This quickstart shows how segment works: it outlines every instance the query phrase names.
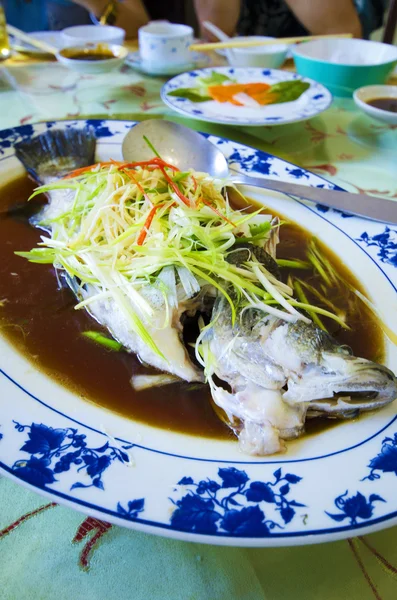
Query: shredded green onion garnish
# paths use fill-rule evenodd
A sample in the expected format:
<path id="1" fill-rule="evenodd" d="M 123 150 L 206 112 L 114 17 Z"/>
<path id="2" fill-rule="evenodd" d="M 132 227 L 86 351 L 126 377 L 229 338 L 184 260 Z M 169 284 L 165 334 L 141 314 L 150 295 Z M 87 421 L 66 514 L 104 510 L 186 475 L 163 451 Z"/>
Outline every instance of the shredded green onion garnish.
<path id="1" fill-rule="evenodd" d="M 43 235 L 39 247 L 19 254 L 33 262 L 53 264 L 78 281 L 82 289 L 90 289 L 76 308 L 101 300 L 116 303 L 131 329 L 155 352 L 164 359 L 152 338 L 153 329 L 162 329 L 172 318 L 172 309 L 205 288 L 222 293 L 230 304 L 234 321 L 239 308 L 254 307 L 287 319 L 305 318 L 297 309 L 304 310 L 312 317 L 314 313 L 323 314 L 341 322 L 340 317 L 304 302 L 300 303 L 292 298 L 292 289 L 275 278 L 253 258 L 238 266 L 228 261 L 228 254 L 240 240 L 264 248 L 271 233 L 270 217 L 233 209 L 222 193 L 226 181 L 211 178 L 208 174 L 194 171 L 181 172 L 161 159 L 146 139 L 156 156 L 152 160 L 139 163 L 124 163 L 111 161 L 76 171 L 64 179 L 37 189 L 32 196 L 45 192 L 58 195 L 43 212 L 41 224 L 52 232 L 48 235 Z M 317 248 L 313 245 L 308 258 L 329 285 L 332 279 L 328 265 L 321 262 Z M 160 294 L 165 306 L 162 323 L 155 323 L 153 305 L 147 295 L 154 290 Z M 309 262 L 280 260 L 279 265 L 308 268 Z M 110 349 L 110 340 L 98 333 L 94 341 L 105 340 Z M 95 332 L 84 332 L 93 340 Z"/>
<path id="2" fill-rule="evenodd" d="M 98 344 L 103 346 L 110 350 L 115 351 L 120 351 L 123 347 L 123 345 L 115 340 L 107 337 L 100 333 L 95 331 L 86 331 L 81 333 L 83 336 L 97 343 Z"/>
<path id="3" fill-rule="evenodd" d="M 308 270 L 312 268 L 312 266 L 308 261 L 304 261 L 297 259 L 291 260 L 293 259 L 276 259 L 277 264 L 282 268 L 299 269 Z"/>
<path id="4" fill-rule="evenodd" d="M 296 294 L 299 300 L 303 303 L 307 304 L 309 303 L 307 298 L 299 281 L 300 280 L 295 280 L 294 283 L 294 288 L 296 292 Z M 312 311 L 308 311 L 314 323 L 321 329 L 325 331 L 327 331 L 326 327 L 324 325 L 319 317 L 316 313 Z"/>

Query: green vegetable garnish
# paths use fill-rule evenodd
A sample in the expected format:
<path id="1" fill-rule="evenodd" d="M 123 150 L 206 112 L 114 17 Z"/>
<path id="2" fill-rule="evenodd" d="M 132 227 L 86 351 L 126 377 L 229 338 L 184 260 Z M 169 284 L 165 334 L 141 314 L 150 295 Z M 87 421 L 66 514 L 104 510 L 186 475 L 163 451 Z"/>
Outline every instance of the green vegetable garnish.
<path id="1" fill-rule="evenodd" d="M 297 99 L 310 87 L 309 83 L 298 80 L 288 81 L 280 82 L 276 84 L 272 85 L 268 91 L 268 94 L 277 94 L 277 99 L 272 103 L 283 103 L 293 101 Z"/>
<path id="2" fill-rule="evenodd" d="M 81 333 L 82 335 L 98 344 L 103 346 L 112 351 L 119 351 L 123 349 L 123 345 L 115 340 L 108 337 L 98 332 L 94 331 L 86 331 Z"/>
<path id="3" fill-rule="evenodd" d="M 187 99 L 193 102 L 204 102 L 208 101 L 212 99 L 207 93 L 206 89 L 197 87 L 190 88 L 180 88 L 172 91 L 168 93 L 169 96 L 173 96 Z"/>
<path id="4" fill-rule="evenodd" d="M 81 293 L 76 292 L 80 300 L 75 308 L 80 309 L 96 302 L 109 302 L 117 308 L 129 331 L 133 332 L 157 355 L 167 360 L 155 343 L 157 332 L 169 326 L 178 305 L 202 292 L 223 294 L 230 305 L 233 320 L 237 319 L 242 301 L 245 308 L 254 307 L 289 320 L 305 318 L 298 310 L 321 314 L 342 321 L 340 317 L 308 303 L 294 300 L 292 287 L 276 279 L 253 256 L 242 264 L 233 264 L 228 258 L 241 240 L 264 248 L 271 234 L 271 218 L 259 210 L 253 213 L 233 209 L 221 191 L 231 182 L 214 179 L 205 173 L 190 171 L 181 172 L 157 156 L 150 160 L 129 166 L 111 161 L 78 170 L 68 178 L 39 188 L 35 192 L 71 189 L 77 193 L 62 196 L 62 203 L 48 206 L 51 210 L 44 209 L 43 220 L 51 233 L 42 235 L 39 247 L 19 254 L 33 262 L 53 264 L 80 285 Z M 112 350 L 121 350 L 121 344 L 97 332 L 89 331 L 82 335 Z M 310 249 L 317 263 L 322 261 L 317 246 Z M 323 262 L 322 268 L 326 273 L 329 265 Z"/>
<path id="5" fill-rule="evenodd" d="M 159 154 L 156 149 L 155 149 L 153 145 L 147 137 L 148 136 L 143 136 L 143 138 L 145 142 L 155 155 L 156 156 L 159 158 L 161 158 Z"/>
<path id="6" fill-rule="evenodd" d="M 290 260 L 292 259 L 276 259 L 277 264 L 281 267 L 284 268 L 300 269 L 307 270 L 311 268 L 311 264 L 309 262 L 300 260 L 298 259 Z"/>
<path id="7" fill-rule="evenodd" d="M 302 303 L 309 304 L 308 300 L 299 281 L 300 280 L 295 280 L 294 283 L 294 288 L 296 292 L 296 294 L 298 298 Z M 314 323 L 321 329 L 325 331 L 327 331 L 326 327 L 324 325 L 319 317 L 316 313 L 312 311 L 308 311 Z"/>
<path id="8" fill-rule="evenodd" d="M 231 84 L 234 80 L 224 74 L 214 71 L 212 71 L 211 75 L 204 77 L 197 77 L 196 80 L 197 85 L 190 88 L 179 88 L 168 93 L 168 95 L 178 97 L 185 98 L 193 102 L 205 102 L 213 99 L 208 92 L 208 87 L 214 85 L 221 85 L 227 82 Z"/>
<path id="9" fill-rule="evenodd" d="M 227 82 L 230 83 L 234 82 L 235 80 L 221 73 L 216 71 L 212 71 L 211 75 L 207 77 L 202 77 L 198 78 L 198 83 L 204 86 L 221 85 Z"/>
<path id="10" fill-rule="evenodd" d="M 211 86 L 221 86 L 236 82 L 234 80 L 220 72 L 212 71 L 211 75 L 206 77 L 196 77 L 196 86 L 189 88 L 179 88 L 168 93 L 168 95 L 187 99 L 193 102 L 206 102 L 214 99 L 208 89 Z M 290 102 L 297 99 L 310 87 L 309 83 L 297 79 L 293 80 L 280 82 L 269 87 L 267 91 L 263 93 L 263 99 L 258 101 L 258 106 L 280 103 Z"/>

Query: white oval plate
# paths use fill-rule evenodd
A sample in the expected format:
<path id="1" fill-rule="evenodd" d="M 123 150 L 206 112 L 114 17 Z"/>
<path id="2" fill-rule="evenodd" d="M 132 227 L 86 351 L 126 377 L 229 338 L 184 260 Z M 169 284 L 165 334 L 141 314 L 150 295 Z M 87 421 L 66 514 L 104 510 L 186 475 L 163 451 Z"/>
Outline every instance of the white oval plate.
<path id="1" fill-rule="evenodd" d="M 181 114 L 193 118 L 214 123 L 247 126 L 279 125 L 301 121 L 311 118 L 327 109 L 332 104 L 332 95 L 324 86 L 308 78 L 302 78 L 297 74 L 276 69 L 220 67 L 192 71 L 176 76 L 165 84 L 161 91 L 161 97 L 165 104 Z M 270 105 L 257 108 L 251 108 L 213 101 L 208 101 L 199 103 L 169 95 L 169 92 L 179 88 L 191 88 L 197 85 L 196 78 L 202 76 L 209 75 L 214 71 L 221 73 L 234 79 L 239 83 L 256 82 L 272 84 L 298 79 L 310 83 L 310 87 L 296 101 Z"/>
<path id="2" fill-rule="evenodd" d="M 397 523 L 397 419 L 394 405 L 354 422 L 347 422 L 333 429 L 289 443 L 287 454 L 258 458 L 242 455 L 234 441 L 206 439 L 163 430 L 127 419 L 81 399 L 35 368 L 0 336 L 0 471 L 15 481 L 56 501 L 98 518 L 130 528 L 184 540 L 227 545 L 262 546 L 290 545 L 330 541 L 374 531 Z M 301 224 L 325 242 L 361 280 L 385 321 L 392 326 L 396 324 L 397 228 L 363 220 L 250 187 L 250 195 Z M 0 132 L 0 176 L 3 183 L 23 172 L 13 152 L 13 144 L 53 127 L 63 128 L 93 125 L 98 138 L 97 159 L 121 159 L 121 141 L 133 123 L 124 121 L 85 121 L 65 121 L 27 125 Z M 319 187 L 335 187 L 324 179 L 273 156 L 225 139 L 209 135 L 209 140 L 222 150 L 234 169 Z M 393 370 L 397 369 L 397 348 L 386 341 L 386 362 Z"/>

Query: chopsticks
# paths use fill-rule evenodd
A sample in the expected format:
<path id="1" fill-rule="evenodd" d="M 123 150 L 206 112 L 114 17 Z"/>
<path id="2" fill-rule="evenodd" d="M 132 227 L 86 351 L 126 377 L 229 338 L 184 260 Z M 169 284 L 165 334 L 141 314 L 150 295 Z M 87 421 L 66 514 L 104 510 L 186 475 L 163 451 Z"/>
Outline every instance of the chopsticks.
<path id="1" fill-rule="evenodd" d="M 17 28 L 11 25 L 7 25 L 7 33 L 15 38 L 20 40 L 49 54 L 56 55 L 58 51 L 57 48 L 47 43 L 36 39 Z"/>
<path id="2" fill-rule="evenodd" d="M 354 36 L 350 33 L 346 33 L 344 34 L 332 34 L 326 35 L 304 36 L 277 38 L 270 40 L 259 41 L 257 40 L 248 40 L 242 41 L 231 39 L 227 41 L 201 44 L 192 44 L 189 48 L 190 51 L 206 52 L 219 49 L 236 48 L 248 48 L 258 46 L 263 46 L 281 44 L 290 44 L 307 41 L 326 39 L 351 38 Z"/>

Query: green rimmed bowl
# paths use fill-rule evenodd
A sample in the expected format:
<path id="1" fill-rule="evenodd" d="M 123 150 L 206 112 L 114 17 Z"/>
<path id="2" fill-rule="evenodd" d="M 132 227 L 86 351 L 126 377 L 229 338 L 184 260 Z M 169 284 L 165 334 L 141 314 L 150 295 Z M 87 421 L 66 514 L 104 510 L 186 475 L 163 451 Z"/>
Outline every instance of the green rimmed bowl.
<path id="1" fill-rule="evenodd" d="M 368 85 L 383 84 L 397 64 L 397 47 L 382 43 L 356 39 L 336 39 L 328 40 L 324 39 L 306 42 L 294 47 L 292 51 L 297 71 L 301 75 L 315 80 L 326 86 L 335 96 L 351 97 L 355 89 Z"/>

